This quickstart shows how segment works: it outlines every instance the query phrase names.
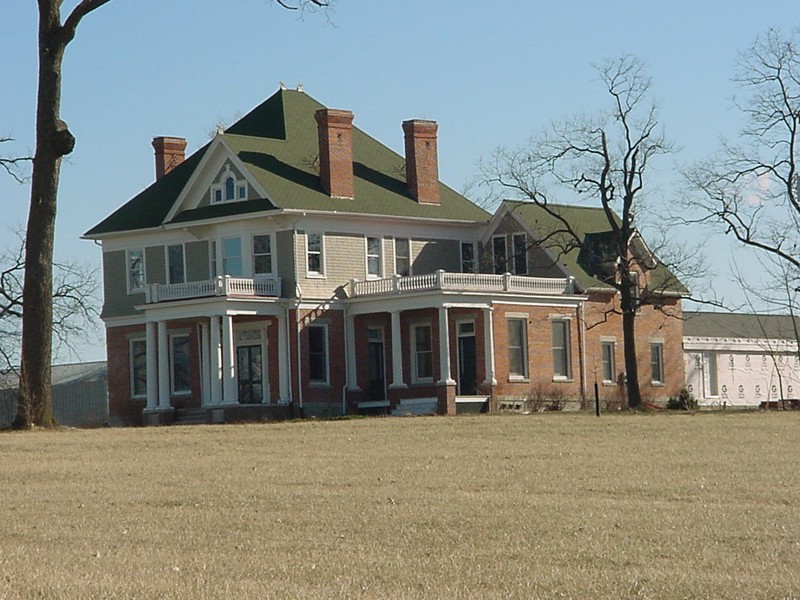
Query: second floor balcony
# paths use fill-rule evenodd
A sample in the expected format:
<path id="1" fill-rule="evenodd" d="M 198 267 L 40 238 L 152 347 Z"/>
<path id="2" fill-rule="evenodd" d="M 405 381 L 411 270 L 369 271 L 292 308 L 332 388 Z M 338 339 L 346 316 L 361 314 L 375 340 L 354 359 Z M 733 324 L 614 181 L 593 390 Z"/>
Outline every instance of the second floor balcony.
<path id="1" fill-rule="evenodd" d="M 213 279 L 173 284 L 149 284 L 145 289 L 145 300 L 147 304 L 199 298 L 216 297 L 281 297 L 281 278 L 243 278 L 227 276 L 219 276 Z"/>
<path id="2" fill-rule="evenodd" d="M 476 293 L 495 293 L 502 292 L 538 295 L 558 295 L 574 293 L 574 281 L 573 277 L 563 278 L 552 278 L 517 276 L 509 274 L 453 273 L 440 270 L 429 274 L 406 276 L 401 276 L 363 281 L 351 280 L 349 294 L 351 298 L 369 296 L 399 294 L 434 290 Z"/>

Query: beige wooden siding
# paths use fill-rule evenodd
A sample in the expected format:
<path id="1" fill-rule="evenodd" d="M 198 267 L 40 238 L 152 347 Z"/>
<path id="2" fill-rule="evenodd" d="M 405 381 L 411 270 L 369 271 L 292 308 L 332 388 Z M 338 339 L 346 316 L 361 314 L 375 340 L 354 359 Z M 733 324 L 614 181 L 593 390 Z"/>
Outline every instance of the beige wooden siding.
<path id="1" fill-rule="evenodd" d="M 304 296 L 315 298 L 323 298 L 344 297 L 344 288 L 352 278 L 362 280 L 366 279 L 366 256 L 365 239 L 363 235 L 323 232 L 323 253 L 324 277 L 307 276 L 306 245 L 306 232 L 299 232 L 296 241 L 296 268 L 299 275 L 299 280 Z"/>
<path id="2" fill-rule="evenodd" d="M 201 241 L 197 242 L 190 242 L 185 245 L 186 269 L 186 273 L 187 281 L 201 281 L 210 279 L 209 245 L 207 241 Z"/>
<path id="3" fill-rule="evenodd" d="M 146 279 L 147 283 L 153 283 L 166 284 L 166 264 L 165 250 L 164 246 L 152 246 L 145 248 L 145 263 Z"/>
<path id="4" fill-rule="evenodd" d="M 411 246 L 412 262 L 412 274 L 417 275 L 435 272 L 440 269 L 450 272 L 460 272 L 460 243 L 456 240 L 412 240 Z"/>
<path id="5" fill-rule="evenodd" d="M 101 317 L 102 318 L 128 316 L 136 313 L 134 306 L 144 303 L 145 297 L 144 292 L 128 295 L 127 290 L 127 274 L 126 251 L 103 252 L 103 279 L 104 301 Z"/>
<path id="6" fill-rule="evenodd" d="M 296 273 L 295 266 L 293 262 L 295 256 L 293 231 L 289 230 L 287 231 L 278 231 L 275 235 L 275 247 L 273 251 L 276 255 L 276 260 L 277 276 L 281 278 L 282 282 L 282 295 L 285 297 L 294 297 L 295 293 Z"/>

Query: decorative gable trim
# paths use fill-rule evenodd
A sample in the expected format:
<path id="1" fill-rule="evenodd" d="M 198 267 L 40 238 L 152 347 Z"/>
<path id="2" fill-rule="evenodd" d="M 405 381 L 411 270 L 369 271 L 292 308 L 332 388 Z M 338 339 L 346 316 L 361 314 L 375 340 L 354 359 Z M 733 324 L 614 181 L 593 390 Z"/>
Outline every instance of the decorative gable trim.
<path id="1" fill-rule="evenodd" d="M 221 171 L 227 163 L 241 173 L 245 181 L 255 192 L 259 197 L 264 198 L 275 204 L 257 180 L 253 178 L 244 164 L 225 141 L 222 134 L 217 134 L 212 141 L 197 167 L 178 196 L 172 208 L 165 218 L 164 223 L 169 223 L 181 211 L 197 208 L 206 196 L 207 192 L 217 181 Z"/>

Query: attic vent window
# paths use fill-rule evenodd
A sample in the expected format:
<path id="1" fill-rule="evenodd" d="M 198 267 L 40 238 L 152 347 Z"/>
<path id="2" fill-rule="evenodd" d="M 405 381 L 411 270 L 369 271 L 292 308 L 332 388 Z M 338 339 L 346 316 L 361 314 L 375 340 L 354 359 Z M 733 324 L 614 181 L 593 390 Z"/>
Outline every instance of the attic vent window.
<path id="1" fill-rule="evenodd" d="M 211 204 L 247 199 L 247 182 L 243 179 L 237 179 L 236 173 L 231 169 L 230 165 L 226 165 L 216 182 L 210 187 Z"/>

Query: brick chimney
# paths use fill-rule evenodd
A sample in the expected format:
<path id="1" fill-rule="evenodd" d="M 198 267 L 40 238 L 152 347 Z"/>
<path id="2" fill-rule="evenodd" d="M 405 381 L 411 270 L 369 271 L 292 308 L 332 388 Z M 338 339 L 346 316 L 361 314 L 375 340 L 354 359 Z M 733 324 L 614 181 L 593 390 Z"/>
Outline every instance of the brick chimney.
<path id="1" fill-rule="evenodd" d="M 185 160 L 185 150 L 187 143 L 185 138 L 160 136 L 152 139 L 152 143 L 155 153 L 155 159 L 156 179 L 159 179 L 180 164 Z"/>
<path id="2" fill-rule="evenodd" d="M 344 198 L 354 198 L 353 169 L 352 124 L 354 116 L 351 111 L 332 109 L 327 109 L 316 110 L 315 117 L 318 124 L 320 178 L 323 187 L 331 197 Z"/>
<path id="3" fill-rule="evenodd" d="M 409 120 L 402 123 L 405 137 L 406 171 L 407 183 L 410 193 L 421 204 L 440 205 L 437 147 L 437 132 L 438 126 L 435 121 L 419 120 Z"/>

